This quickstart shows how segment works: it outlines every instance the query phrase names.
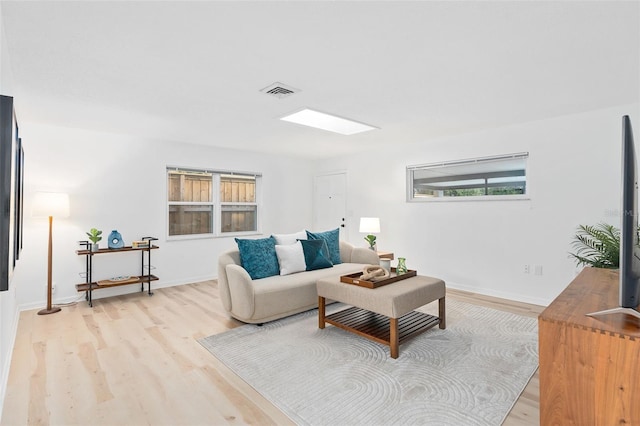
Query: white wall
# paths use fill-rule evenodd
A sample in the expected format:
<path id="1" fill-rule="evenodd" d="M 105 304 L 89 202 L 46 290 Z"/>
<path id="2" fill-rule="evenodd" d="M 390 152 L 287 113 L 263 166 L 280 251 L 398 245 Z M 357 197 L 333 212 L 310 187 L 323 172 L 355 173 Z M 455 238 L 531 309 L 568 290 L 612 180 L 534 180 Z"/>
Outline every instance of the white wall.
<path id="1" fill-rule="evenodd" d="M 9 290 L 5 292 L 0 292 L 0 419 L 2 414 L 2 403 L 5 395 L 9 369 L 17 325 L 18 317 L 18 307 L 16 297 L 16 289 L 12 279 L 9 286 Z M 0 95 L 13 96 L 13 81 L 4 31 L 4 25 L 2 15 L 2 8 L 0 4 Z"/>
<path id="2" fill-rule="evenodd" d="M 235 246 L 233 237 L 176 241 L 166 241 L 166 165 L 261 172 L 263 176 L 263 234 L 295 231 L 309 226 L 311 219 L 311 201 L 312 163 L 304 160 L 187 144 L 142 140 L 138 138 L 26 123 L 21 128 L 25 152 L 25 220 L 24 247 L 15 278 L 19 304 L 23 309 L 43 306 L 46 298 L 47 221 L 29 217 L 34 192 L 44 190 L 69 192 L 71 215 L 68 219 L 54 219 L 53 281 L 56 286 L 53 303 L 76 299 L 79 295 L 73 285 L 83 281 L 78 273 L 84 270 L 84 258 L 75 254 L 78 240 L 86 240 L 85 231 L 93 227 L 103 230 L 105 237 L 101 243 L 106 248 L 106 237 L 112 229 L 118 229 L 127 244 L 144 236 L 158 236 L 160 249 L 152 253 L 153 273 L 161 278 L 152 287 L 159 287 L 193 282 L 217 277 L 217 258 L 220 253 Z M 94 278 L 100 279 L 118 275 L 137 275 L 139 268 L 139 256 L 132 254 L 94 256 Z M 140 287 L 131 285 L 94 292 L 94 298 L 137 291 Z"/>
<path id="3" fill-rule="evenodd" d="M 348 215 L 351 223 L 349 239 L 357 244 L 367 245 L 357 230 L 359 216 L 380 217 L 382 231 L 378 238 L 378 249 L 393 251 L 396 256 L 406 257 L 408 267 L 424 274 L 443 278 L 450 287 L 532 303 L 547 305 L 566 287 L 576 273 L 576 265 L 568 257 L 571 239 L 578 224 L 593 224 L 603 221 L 619 226 L 620 181 L 621 119 L 622 114 L 630 114 L 637 134 L 635 139 L 640 141 L 640 105 L 634 104 L 620 107 L 516 125 L 427 142 L 409 147 L 396 146 L 389 140 L 389 149 L 319 162 L 316 174 L 337 170 L 348 170 Z M 409 165 L 529 151 L 528 182 L 531 198 L 526 201 L 468 201 L 429 203 L 406 203 L 405 167 Z M 533 275 L 533 265 L 542 266 L 542 276 Z M 523 272 L 525 263 L 532 266 L 530 275 Z"/>

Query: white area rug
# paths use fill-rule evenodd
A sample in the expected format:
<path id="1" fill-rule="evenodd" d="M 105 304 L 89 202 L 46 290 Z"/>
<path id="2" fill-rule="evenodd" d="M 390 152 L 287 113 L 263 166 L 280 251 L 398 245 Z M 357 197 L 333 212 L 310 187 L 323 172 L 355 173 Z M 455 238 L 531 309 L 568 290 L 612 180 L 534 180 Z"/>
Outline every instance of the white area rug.
<path id="1" fill-rule="evenodd" d="M 447 329 L 433 328 L 401 345 L 399 359 L 390 359 L 388 347 L 329 325 L 323 331 L 317 327 L 317 309 L 262 326 L 248 325 L 202 339 L 200 343 L 232 370 L 298 424 L 307 425 L 500 425 L 537 368 L 537 323 L 535 319 L 455 301 L 447 301 Z M 346 308 L 344 304 L 328 305 L 327 313 Z M 424 311 L 437 315 L 437 303 L 433 303 Z"/>

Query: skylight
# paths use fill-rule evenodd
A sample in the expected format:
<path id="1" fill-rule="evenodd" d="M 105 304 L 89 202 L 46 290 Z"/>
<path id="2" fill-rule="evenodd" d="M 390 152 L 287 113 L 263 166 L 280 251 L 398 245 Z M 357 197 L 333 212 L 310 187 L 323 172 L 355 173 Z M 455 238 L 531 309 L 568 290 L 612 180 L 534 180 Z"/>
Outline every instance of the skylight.
<path id="1" fill-rule="evenodd" d="M 281 120 L 337 133 L 344 135 L 351 135 L 377 129 L 376 127 L 344 118 L 306 108 L 299 111 L 281 118 Z"/>

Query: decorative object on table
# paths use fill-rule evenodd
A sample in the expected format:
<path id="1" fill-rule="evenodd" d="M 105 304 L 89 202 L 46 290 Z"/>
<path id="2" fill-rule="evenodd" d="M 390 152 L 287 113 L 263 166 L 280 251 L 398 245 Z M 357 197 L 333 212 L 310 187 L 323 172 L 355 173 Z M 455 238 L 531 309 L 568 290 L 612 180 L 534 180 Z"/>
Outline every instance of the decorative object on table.
<path id="1" fill-rule="evenodd" d="M 132 247 L 135 248 L 149 248 L 150 246 L 150 241 L 148 240 L 141 240 L 139 241 L 133 241 L 132 243 Z"/>
<path id="2" fill-rule="evenodd" d="M 68 194 L 64 193 L 42 192 L 37 192 L 34 197 L 33 202 L 32 217 L 48 217 L 49 223 L 48 253 L 47 302 L 46 308 L 39 311 L 37 315 L 44 315 L 59 312 L 61 308 L 52 306 L 52 224 L 53 216 L 60 218 L 65 218 L 69 216 L 69 199 Z"/>
<path id="3" fill-rule="evenodd" d="M 371 250 L 376 250 L 376 238 L 375 233 L 380 233 L 380 222 L 379 218 L 362 217 L 360 220 L 359 233 L 368 233 L 368 235 L 364 238 L 369 244 Z"/>
<path id="4" fill-rule="evenodd" d="M 118 276 L 113 278 L 97 281 L 98 285 L 102 286 L 121 285 L 129 283 L 134 283 L 139 282 L 139 277 L 133 276 Z"/>
<path id="5" fill-rule="evenodd" d="M 372 289 L 390 284 L 416 276 L 418 271 L 414 270 L 409 270 L 404 274 L 398 275 L 395 268 L 391 268 L 390 276 L 386 278 L 375 281 L 361 279 L 362 275 L 362 272 L 358 272 L 340 276 L 340 282 L 355 285 Z"/>
<path id="6" fill-rule="evenodd" d="M 577 253 L 568 253 L 575 259 L 578 266 L 582 265 L 610 269 L 619 269 L 620 229 L 604 223 L 600 223 L 594 226 L 586 225 L 579 225 L 573 240 L 571 244 Z"/>
<path id="7" fill-rule="evenodd" d="M 95 228 L 91 228 L 89 232 L 86 233 L 92 243 L 90 249 L 93 253 L 99 250 L 99 244 L 98 244 L 102 239 L 101 235 L 102 231 Z"/>
<path id="8" fill-rule="evenodd" d="M 380 266 L 384 268 L 387 272 L 391 272 L 391 268 L 390 264 L 391 260 L 386 258 L 381 258 L 380 261 Z"/>
<path id="9" fill-rule="evenodd" d="M 402 257 L 399 257 L 398 259 L 398 263 L 396 269 L 396 274 L 398 275 L 402 275 L 407 273 L 408 271 L 406 265 L 406 259 Z"/>
<path id="10" fill-rule="evenodd" d="M 363 272 L 360 279 L 368 281 L 372 281 L 375 282 L 389 277 L 390 273 L 382 267 L 377 265 L 369 265 L 363 268 Z"/>
<path id="11" fill-rule="evenodd" d="M 124 242 L 120 233 L 116 230 L 111 230 L 113 231 L 109 234 L 108 245 L 109 249 L 113 249 L 122 248 L 124 247 Z"/>
<path id="12" fill-rule="evenodd" d="M 118 277 L 113 277 L 109 279 L 109 281 L 118 282 L 127 281 L 125 280 L 129 280 L 133 277 L 129 276 L 116 276 Z"/>

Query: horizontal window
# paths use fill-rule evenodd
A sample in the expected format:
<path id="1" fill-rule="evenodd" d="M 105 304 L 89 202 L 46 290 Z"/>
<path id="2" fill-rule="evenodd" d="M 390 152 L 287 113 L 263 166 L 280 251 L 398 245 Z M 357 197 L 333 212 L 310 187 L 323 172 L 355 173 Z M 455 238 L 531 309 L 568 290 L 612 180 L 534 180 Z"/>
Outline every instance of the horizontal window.
<path id="1" fill-rule="evenodd" d="M 438 199 L 470 198 L 485 199 L 505 199 L 527 195 L 527 180 L 526 165 L 528 157 L 528 153 L 515 154 L 412 166 L 407 167 L 407 201 L 428 201 Z"/>

